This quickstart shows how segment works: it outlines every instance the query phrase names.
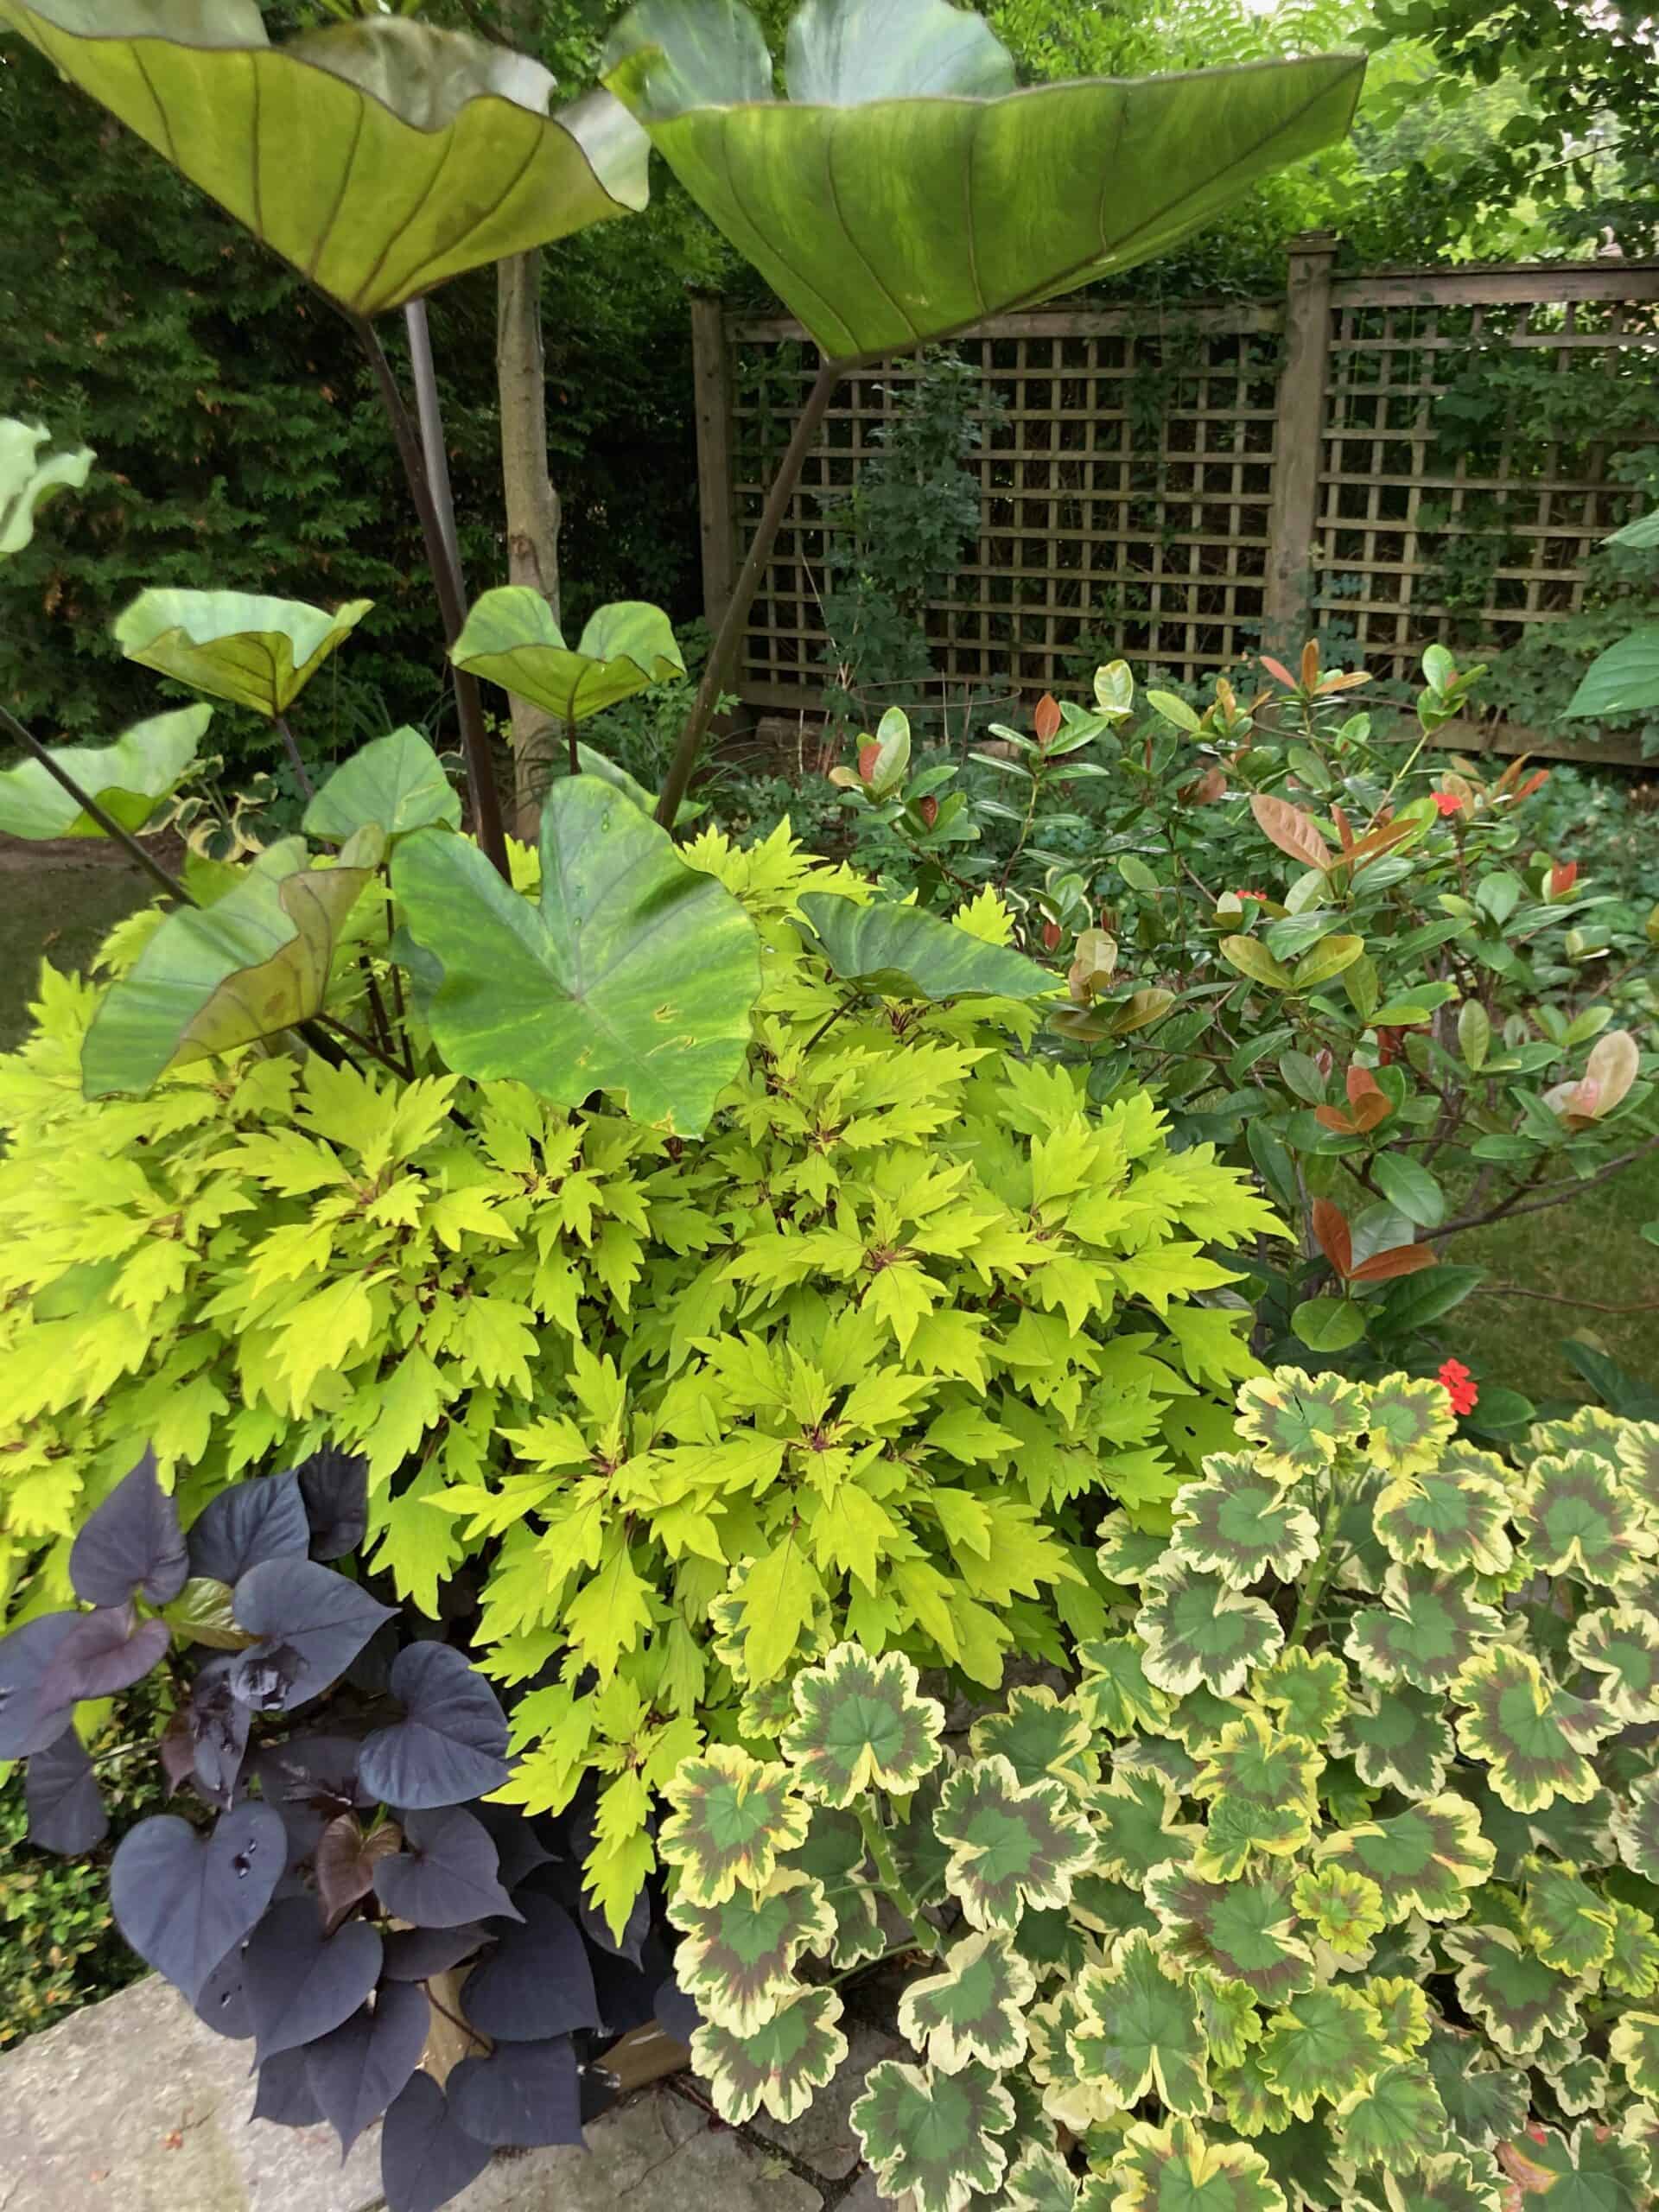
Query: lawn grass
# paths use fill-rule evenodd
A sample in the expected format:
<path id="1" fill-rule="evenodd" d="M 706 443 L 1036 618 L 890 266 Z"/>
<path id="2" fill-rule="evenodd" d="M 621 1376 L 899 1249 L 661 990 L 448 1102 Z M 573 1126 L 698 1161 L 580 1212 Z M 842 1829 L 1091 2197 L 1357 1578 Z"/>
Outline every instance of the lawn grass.
<path id="1" fill-rule="evenodd" d="M 42 954 L 61 969 L 85 969 L 108 930 L 147 901 L 151 887 L 136 867 L 99 861 L 54 861 L 34 867 L 18 865 L 9 854 L 0 873 L 0 1050 L 10 1050 L 21 1039 L 28 1026 L 26 1009 L 35 995 Z"/>

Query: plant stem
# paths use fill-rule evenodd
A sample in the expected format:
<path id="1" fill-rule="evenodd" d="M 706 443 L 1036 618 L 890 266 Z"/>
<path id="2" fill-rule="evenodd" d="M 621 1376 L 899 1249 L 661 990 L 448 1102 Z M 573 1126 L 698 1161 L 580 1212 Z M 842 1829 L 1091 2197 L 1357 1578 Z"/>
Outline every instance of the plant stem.
<path id="1" fill-rule="evenodd" d="M 766 563 L 831 398 L 851 361 L 826 361 L 822 364 L 773 480 L 743 565 L 714 640 L 696 696 L 661 788 L 655 819 L 671 831 L 738 647 Z"/>
<path id="2" fill-rule="evenodd" d="M 921 1948 L 936 1956 L 944 1947 L 941 1934 L 926 1919 L 900 1876 L 891 1843 L 873 1806 L 862 1802 L 855 1809 L 860 1827 L 880 1882 L 891 1900 L 910 1923 Z"/>
<path id="3" fill-rule="evenodd" d="M 285 715 L 278 714 L 274 719 L 275 725 L 282 738 L 296 779 L 303 793 L 308 798 L 315 796 L 315 787 L 307 770 L 296 741 Z"/>
<path id="4" fill-rule="evenodd" d="M 569 771 L 572 778 L 581 773 L 581 766 L 578 746 L 577 726 L 574 715 L 567 718 L 567 734 L 569 750 Z"/>
<path id="5" fill-rule="evenodd" d="M 348 317 L 373 370 L 420 521 L 448 644 L 453 645 L 463 628 L 467 611 L 464 583 L 460 566 L 429 346 L 425 338 L 424 308 L 415 302 L 407 310 L 422 420 L 432 431 L 432 447 L 425 449 L 373 326 L 362 318 Z M 480 847 L 505 881 L 512 880 L 499 800 L 477 680 L 459 668 L 452 668 L 456 709 L 465 755 L 474 827 Z M 416 345 L 416 321 L 423 340 Z"/>
<path id="6" fill-rule="evenodd" d="M 141 846 L 135 836 L 118 823 L 63 770 L 43 745 L 4 707 L 0 705 L 0 732 L 23 747 L 74 800 L 106 836 L 121 845 L 142 869 L 168 894 L 188 905 L 196 904 L 188 891 Z"/>
<path id="7" fill-rule="evenodd" d="M 1319 1551 L 1304 1585 L 1293 1624 L 1286 1643 L 1285 1649 L 1299 1648 L 1313 1624 L 1332 1567 L 1341 1505 L 1340 1490 L 1333 1472 L 1320 1529 Z"/>
<path id="8" fill-rule="evenodd" d="M 334 1031 L 400 1079 L 404 1079 L 404 1071 L 392 1058 L 369 1037 L 336 1016 L 321 1012 L 314 1020 L 327 1028 Z M 297 1025 L 302 1031 L 309 1027 L 309 1023 Z"/>

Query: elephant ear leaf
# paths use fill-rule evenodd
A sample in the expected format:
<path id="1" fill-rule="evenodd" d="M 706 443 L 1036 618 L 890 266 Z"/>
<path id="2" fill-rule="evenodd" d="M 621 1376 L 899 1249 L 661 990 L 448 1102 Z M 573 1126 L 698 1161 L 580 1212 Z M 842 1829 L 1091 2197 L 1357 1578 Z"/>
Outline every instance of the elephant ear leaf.
<path id="1" fill-rule="evenodd" d="M 425 827 L 460 828 L 461 806 L 435 751 L 419 731 L 407 725 L 367 744 L 346 759 L 321 785 L 307 809 L 302 825 L 308 835 L 333 843 L 343 843 L 357 830 L 373 824 L 382 830 L 389 842 Z"/>
<path id="2" fill-rule="evenodd" d="M 125 830 L 140 830 L 175 787 L 194 761 L 213 709 L 196 705 L 136 723 L 107 747 L 68 746 L 52 748 L 52 757 L 71 779 Z M 105 831 L 39 761 L 30 759 L 0 774 L 0 832 L 28 839 L 104 836 Z"/>
<path id="3" fill-rule="evenodd" d="M 46 428 L 0 416 L 0 557 L 22 551 L 32 540 L 35 512 L 60 488 L 84 486 L 94 456 L 92 449 L 83 447 L 41 456 L 51 434 Z"/>
<path id="4" fill-rule="evenodd" d="M 593 93 L 555 115 L 548 112 L 555 79 L 535 61 L 486 41 L 388 13 L 327 27 L 273 47 L 254 0 L 147 0 L 116 12 L 116 26 L 87 0 L 0 0 L 0 17 L 349 314 L 366 318 L 398 306 L 460 273 L 646 204 L 648 141 L 611 95 Z"/>
<path id="5" fill-rule="evenodd" d="M 806 1794 L 834 1808 L 849 1808 L 875 1789 L 907 1796 L 943 1757 L 944 1709 L 935 1700 L 921 1696 L 915 1667 L 902 1653 L 890 1652 L 874 1659 L 852 1643 L 836 1646 L 818 1665 L 798 1676 L 792 1691 L 796 1714 L 783 1733 L 780 1748 L 795 1770 L 794 1781 Z"/>
<path id="6" fill-rule="evenodd" d="M 145 1090 L 166 1071 L 288 1029 L 315 1015 L 324 1003 L 332 959 L 344 924 L 377 865 L 384 842 L 378 829 L 357 832 L 333 867 L 311 867 L 302 839 L 286 839 L 262 852 L 238 884 L 208 909 L 182 908 L 168 915 L 124 977 L 113 986 L 100 1005 L 83 1045 L 82 1082 L 87 1097 Z"/>
<path id="7" fill-rule="evenodd" d="M 154 588 L 144 590 L 117 619 L 112 631 L 126 658 L 212 696 L 246 708 L 269 720 L 284 713 L 316 671 L 353 631 L 374 602 L 365 599 L 347 601 L 334 613 L 299 602 L 234 592 Z"/>
<path id="8" fill-rule="evenodd" d="M 920 2211 L 943 2212 L 968 2204 L 971 2196 L 995 2191 L 1006 2171 L 1007 2154 L 998 2138 L 1011 2130 L 1015 2118 L 1013 2099 L 995 2074 L 979 2064 L 969 2064 L 954 2075 L 887 2059 L 870 2069 L 863 2094 L 851 2109 L 850 2123 L 885 2198 L 905 2198 Z"/>
<path id="9" fill-rule="evenodd" d="M 937 1001 L 962 997 L 996 996 L 1027 1000 L 1053 993 L 1058 988 L 1057 978 L 1009 947 L 991 944 L 920 909 L 882 901 L 862 906 L 830 894 L 809 893 L 800 900 L 801 911 L 831 969 L 842 980 L 884 996 Z"/>
<path id="10" fill-rule="evenodd" d="M 543 594 L 527 588 L 509 586 L 486 592 L 474 604 L 450 654 L 454 664 L 480 678 L 495 683 L 567 724 L 579 724 L 652 684 L 686 673 L 683 659 L 666 614 L 648 602 L 620 601 L 601 607 L 587 624 L 576 648 L 569 648 Z"/>
<path id="11" fill-rule="evenodd" d="M 505 887 L 476 848 L 454 836 L 423 832 L 398 844 L 392 881 L 412 939 L 442 970 L 428 1009 L 434 1034 L 449 1068 L 476 1078 L 512 1075 L 554 1103 L 574 1107 L 596 1090 L 621 1094 L 633 1119 L 681 1135 L 700 1135 L 748 1051 L 751 1011 L 761 985 L 759 939 L 741 906 L 721 884 L 682 861 L 667 834 L 604 784 L 585 775 L 555 784 L 542 809 L 540 901 L 535 906 Z"/>

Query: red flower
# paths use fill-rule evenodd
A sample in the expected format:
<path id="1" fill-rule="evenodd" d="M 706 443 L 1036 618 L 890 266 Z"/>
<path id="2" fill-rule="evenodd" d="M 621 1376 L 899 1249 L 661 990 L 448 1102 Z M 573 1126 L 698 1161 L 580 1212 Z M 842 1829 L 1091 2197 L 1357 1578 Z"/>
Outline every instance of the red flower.
<path id="1" fill-rule="evenodd" d="M 1460 1418 L 1474 1410 L 1478 1400 L 1478 1389 L 1466 1366 L 1454 1358 L 1448 1358 L 1438 1370 L 1438 1379 L 1446 1390 L 1453 1414 Z"/>
<path id="2" fill-rule="evenodd" d="M 1433 796 L 1439 813 L 1442 817 L 1447 817 L 1459 815 L 1463 812 L 1465 803 L 1461 797 L 1454 793 L 1437 791 Z"/>
<path id="3" fill-rule="evenodd" d="M 1257 889 L 1241 889 L 1234 891 L 1230 894 L 1241 903 L 1249 900 L 1264 904 L 1268 903 L 1267 894 Z"/>

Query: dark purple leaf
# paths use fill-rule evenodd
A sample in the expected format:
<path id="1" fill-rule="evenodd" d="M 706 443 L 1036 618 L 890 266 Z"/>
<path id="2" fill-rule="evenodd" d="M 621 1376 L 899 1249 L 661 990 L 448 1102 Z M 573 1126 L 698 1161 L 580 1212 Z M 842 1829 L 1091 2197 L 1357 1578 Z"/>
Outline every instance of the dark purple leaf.
<path id="1" fill-rule="evenodd" d="M 442 2088 L 428 2074 L 415 2072 L 386 2112 L 382 2137 L 382 2184 L 388 2212 L 437 2212 L 480 2174 L 491 2161 L 492 2146 L 467 2134 L 455 2121 Z"/>
<path id="2" fill-rule="evenodd" d="M 25 1774 L 25 1801 L 29 1821 L 29 1840 L 39 1847 L 65 1857 L 90 1851 L 107 1835 L 109 1824 L 91 1760 L 72 1724 L 54 1743 L 29 1758 Z"/>
<path id="3" fill-rule="evenodd" d="M 257 2098 L 251 2117 L 281 2126 L 300 2127 L 319 2125 L 325 2116 L 313 2093 L 308 2075 L 308 2053 L 302 2046 L 277 2052 L 258 2067 Z"/>
<path id="4" fill-rule="evenodd" d="M 657 1997 L 669 1970 L 668 1954 L 658 1936 L 653 1933 L 646 1939 L 639 1966 L 602 1948 L 590 1948 L 589 1955 L 602 2032 L 609 2038 L 653 2021 Z"/>
<path id="5" fill-rule="evenodd" d="M 188 1531 L 188 1548 L 192 1575 L 233 1586 L 254 1566 L 283 1556 L 306 1557 L 311 1535 L 297 1478 L 291 1472 L 238 1481 L 211 1500 Z"/>
<path id="6" fill-rule="evenodd" d="M 502 1914 L 517 1921 L 520 1916 L 499 1879 L 497 1850 L 486 1830 L 473 1815 L 458 1808 L 411 1814 L 404 1822 L 405 1850 L 382 1861 L 375 1871 L 375 1887 L 383 1903 L 393 1916 L 421 1928 L 449 1927 Z"/>
<path id="7" fill-rule="evenodd" d="M 0 1641 L 0 1761 L 24 1758 L 48 1748 L 60 1738 L 73 1717 L 73 1700 L 49 1702 L 43 1693 L 58 1653 L 86 1616 L 68 1611 L 42 1615 L 29 1621 Z"/>
<path id="8" fill-rule="evenodd" d="M 462 1993 L 462 2009 L 469 2023 L 496 2041 L 531 2042 L 600 2026 L 600 2013 L 586 1948 L 576 1923 L 556 1899 L 524 1891 L 518 1900 L 524 1916 L 521 1925 L 503 1929 L 497 1948 L 469 1975 Z"/>
<path id="9" fill-rule="evenodd" d="M 505 2044 L 486 2057 L 467 2057 L 454 2068 L 447 2084 L 450 2111 L 467 2133 L 498 2146 L 582 2145 L 578 2065 L 569 2037 L 559 2037 L 543 2042 Z"/>
<path id="10" fill-rule="evenodd" d="M 321 1694 L 336 1680 L 380 1623 L 391 1618 L 392 1609 L 378 1603 L 346 1576 L 307 1560 L 283 1558 L 268 1560 L 249 1570 L 236 1586 L 234 1608 L 237 1621 L 262 1640 L 238 1656 L 233 1678 L 238 1695 L 260 1710 L 288 1710 Z"/>
<path id="11" fill-rule="evenodd" d="M 365 1784 L 382 1802 L 402 1809 L 428 1809 L 461 1803 L 499 1788 L 508 1778 L 506 1719 L 490 1685 L 461 1653 L 443 1644 L 428 1641 L 403 1650 L 391 1672 L 390 1690 L 405 1708 L 403 1720 L 368 1736 L 363 1746 L 359 1770 Z"/>
<path id="12" fill-rule="evenodd" d="M 653 2017 L 664 2032 L 688 2045 L 694 2033 L 702 2024 L 702 2015 L 695 2000 L 683 1990 L 671 1973 L 656 1993 Z"/>
<path id="13" fill-rule="evenodd" d="M 245 1942 L 236 1944 L 207 1977 L 197 1996 L 194 2009 L 199 2018 L 215 2032 L 232 2040 L 251 2037 L 253 2031 L 248 2011 L 244 1978 Z"/>
<path id="14" fill-rule="evenodd" d="M 172 1635 L 165 1621 L 152 1618 L 139 1624 L 130 1605 L 124 1604 L 76 1616 L 73 1628 L 60 1638 L 40 1690 L 42 1701 L 54 1705 L 111 1696 L 143 1678 L 161 1661 L 169 1648 Z"/>
<path id="15" fill-rule="evenodd" d="M 374 1870 L 378 1862 L 397 1850 L 401 1841 L 400 1832 L 393 1823 L 385 1822 L 366 1837 L 354 1814 L 343 1812 L 323 1827 L 315 1849 L 314 1860 L 320 1901 L 326 1923 L 338 1925 L 353 1904 L 372 1891 Z"/>
<path id="16" fill-rule="evenodd" d="M 324 1826 L 341 1814 L 367 1808 L 374 1802 L 357 1784 L 358 1738 L 320 1732 L 297 1735 L 281 1745 L 259 1750 L 250 1770 L 258 1780 L 264 1800 L 278 1812 L 289 1837 L 290 1865 L 312 1858 Z"/>
<path id="17" fill-rule="evenodd" d="M 409 1982 L 382 1983 L 372 2009 L 366 2006 L 307 2048 L 308 2077 L 314 2098 L 340 2138 L 342 2158 L 367 2126 L 380 2116 L 409 2080 L 423 2053 L 431 2013 L 425 1994 Z"/>
<path id="18" fill-rule="evenodd" d="M 98 1606 L 124 1606 L 137 1593 L 158 1607 L 172 1603 L 183 1587 L 190 1569 L 174 1499 L 159 1486 L 153 1452 L 147 1448 L 140 1461 L 90 1516 L 72 1546 L 68 1564 L 71 1584 L 82 1601 Z"/>
<path id="19" fill-rule="evenodd" d="M 326 1562 L 354 1551 L 362 1541 L 367 1524 L 367 1458 L 327 1446 L 314 1454 L 297 1469 L 297 1478 L 310 1529 L 310 1551 L 313 1558 Z"/>
<path id="20" fill-rule="evenodd" d="M 552 1862 L 554 1854 L 544 1847 L 537 1834 L 532 1819 L 515 1807 L 484 1802 L 470 1808 L 486 1829 L 498 1847 L 499 1875 L 503 1886 L 512 1892 L 531 1873 Z"/>
<path id="21" fill-rule="evenodd" d="M 365 2000 L 378 1979 L 383 1950 L 378 1932 L 361 1919 L 349 1922 L 331 1936 L 323 1934 L 314 1901 L 302 1896 L 272 1907 L 251 1937 L 244 1961 L 244 1980 L 259 2064 L 274 2054 L 314 2040 L 342 2024 Z"/>
<path id="22" fill-rule="evenodd" d="M 269 1808 L 249 1802 L 221 1815 L 210 1836 L 204 1839 L 176 1815 L 147 1818 L 127 1834 L 116 1853 L 111 1872 L 111 1898 L 116 1922 L 131 1948 L 177 1986 L 193 2005 L 208 1976 L 264 1915 L 284 1869 L 282 1825 Z"/>
<path id="23" fill-rule="evenodd" d="M 191 1748 L 191 1772 L 202 1795 L 210 1802 L 226 1809 L 232 1802 L 246 1748 L 252 1713 L 233 1691 L 235 1659 L 227 1654 L 207 1662 L 200 1668 L 181 1715 Z"/>
<path id="24" fill-rule="evenodd" d="M 383 1976 L 385 1980 L 414 1981 L 428 1980 L 466 1961 L 493 1938 L 483 1923 L 474 1922 L 442 1929 L 413 1929 L 391 1931 L 384 1936 Z"/>

